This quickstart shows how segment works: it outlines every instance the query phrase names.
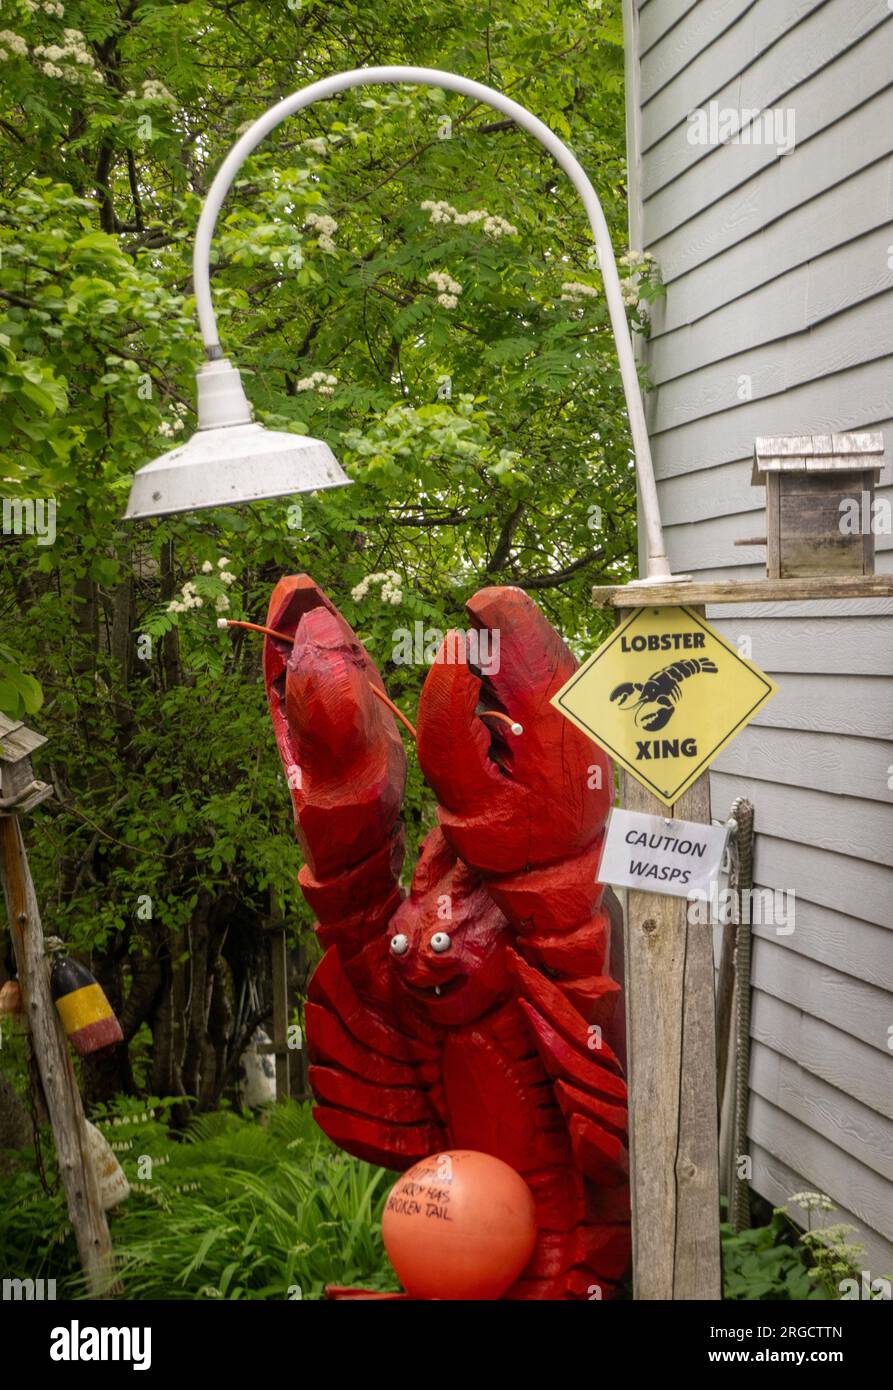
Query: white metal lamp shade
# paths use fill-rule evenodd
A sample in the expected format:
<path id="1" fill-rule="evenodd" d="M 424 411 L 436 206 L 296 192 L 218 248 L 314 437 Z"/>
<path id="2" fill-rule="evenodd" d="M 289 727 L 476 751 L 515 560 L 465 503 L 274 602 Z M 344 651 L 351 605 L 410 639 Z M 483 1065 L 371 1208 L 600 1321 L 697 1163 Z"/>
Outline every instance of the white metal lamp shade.
<path id="1" fill-rule="evenodd" d="M 130 520 L 250 502 L 273 497 L 283 497 L 346 485 L 350 482 L 326 443 L 306 436 L 271 430 L 251 421 L 251 410 L 242 388 L 239 374 L 225 358 L 207 363 L 197 372 L 199 429 L 188 441 L 141 468 L 135 475 L 125 516 Z"/>

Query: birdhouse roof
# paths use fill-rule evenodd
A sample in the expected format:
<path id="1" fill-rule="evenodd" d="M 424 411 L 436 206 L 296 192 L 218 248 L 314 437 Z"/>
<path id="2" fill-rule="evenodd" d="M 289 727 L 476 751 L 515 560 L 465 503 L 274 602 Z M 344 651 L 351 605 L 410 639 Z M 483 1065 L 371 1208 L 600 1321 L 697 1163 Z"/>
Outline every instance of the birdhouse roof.
<path id="1" fill-rule="evenodd" d="M 825 474 L 834 472 L 849 473 L 856 471 L 880 471 L 884 463 L 884 438 L 882 432 L 863 432 L 804 436 L 758 437 L 755 442 L 752 482 L 754 486 L 765 485 L 765 475 L 769 473 L 788 472 Z"/>
<path id="2" fill-rule="evenodd" d="M 27 728 L 19 721 L 14 721 L 0 714 L 0 763 L 15 763 L 31 756 L 34 751 L 42 747 L 48 740 L 43 736 Z"/>

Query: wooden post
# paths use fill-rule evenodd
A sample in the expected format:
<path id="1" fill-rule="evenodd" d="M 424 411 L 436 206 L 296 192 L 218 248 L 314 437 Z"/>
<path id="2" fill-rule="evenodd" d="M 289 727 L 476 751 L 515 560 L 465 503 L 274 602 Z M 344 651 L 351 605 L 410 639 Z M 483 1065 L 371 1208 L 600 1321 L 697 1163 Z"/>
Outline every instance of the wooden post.
<path id="1" fill-rule="evenodd" d="M 715 1079 L 714 996 L 712 928 L 688 923 L 688 901 L 681 898 L 630 890 L 625 933 L 630 1109 L 631 1193 L 633 1220 L 634 1297 L 645 1300 L 719 1299 L 721 1295 L 719 1220 L 718 1134 Z M 709 774 L 702 774 L 670 811 L 630 774 L 620 776 L 624 809 L 704 823 L 710 822 Z"/>
<path id="2" fill-rule="evenodd" d="M 81 1262 L 91 1297 L 103 1297 L 116 1290 L 114 1284 L 112 1245 L 95 1173 L 88 1159 L 86 1123 L 63 1026 L 52 998 L 48 963 L 45 957 L 43 931 L 19 821 L 15 815 L 0 816 L 0 868 L 18 974 L 30 1027 L 32 1043 L 54 1136 L 60 1172 Z"/>
<path id="3" fill-rule="evenodd" d="M 270 932 L 272 964 L 273 1022 L 273 1041 L 275 1050 L 276 1090 L 277 1104 L 288 1101 L 291 1095 L 290 1072 L 290 1051 L 288 1044 L 289 1005 L 288 982 L 288 961 L 287 938 L 284 923 L 279 920 Z"/>
<path id="4" fill-rule="evenodd" d="M 688 900 L 630 889 L 625 924 L 626 992 L 630 1102 L 630 1159 L 633 1226 L 634 1298 L 644 1300 L 720 1299 L 721 1295 L 719 1216 L 718 1120 L 716 1103 L 714 981 L 712 928 L 688 922 Z M 627 772 L 621 771 L 621 803 L 625 809 L 668 818 L 710 824 L 709 774 L 703 774 L 670 809 Z"/>

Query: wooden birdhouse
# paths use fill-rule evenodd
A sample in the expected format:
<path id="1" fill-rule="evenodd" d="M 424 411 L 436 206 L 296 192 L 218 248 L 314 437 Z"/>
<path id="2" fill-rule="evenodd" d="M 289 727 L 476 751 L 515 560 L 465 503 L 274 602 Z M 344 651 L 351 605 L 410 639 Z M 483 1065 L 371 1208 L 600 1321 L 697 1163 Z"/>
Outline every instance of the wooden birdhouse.
<path id="1" fill-rule="evenodd" d="M 874 574 L 874 532 L 872 524 L 875 486 L 884 461 L 884 441 L 881 432 L 759 438 L 755 442 L 752 484 L 766 488 L 766 537 L 738 543 L 767 545 L 767 577 L 773 579 Z"/>
<path id="2" fill-rule="evenodd" d="M 32 754 L 47 742 L 46 738 L 25 727 L 21 722 L 13 721 L 0 714 L 0 816 L 24 814 L 52 795 L 54 788 L 36 778 L 32 764 Z"/>

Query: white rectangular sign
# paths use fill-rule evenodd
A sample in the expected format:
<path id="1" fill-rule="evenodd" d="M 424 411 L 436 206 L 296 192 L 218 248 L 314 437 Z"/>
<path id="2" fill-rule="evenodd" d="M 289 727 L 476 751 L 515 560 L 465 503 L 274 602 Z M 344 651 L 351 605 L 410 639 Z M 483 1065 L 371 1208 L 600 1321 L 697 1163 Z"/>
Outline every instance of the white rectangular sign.
<path id="1" fill-rule="evenodd" d="M 690 822 L 614 808 L 609 815 L 603 852 L 597 875 L 601 883 L 687 898 L 695 889 L 709 894 L 710 884 L 718 878 L 728 831 L 725 827 Z"/>

